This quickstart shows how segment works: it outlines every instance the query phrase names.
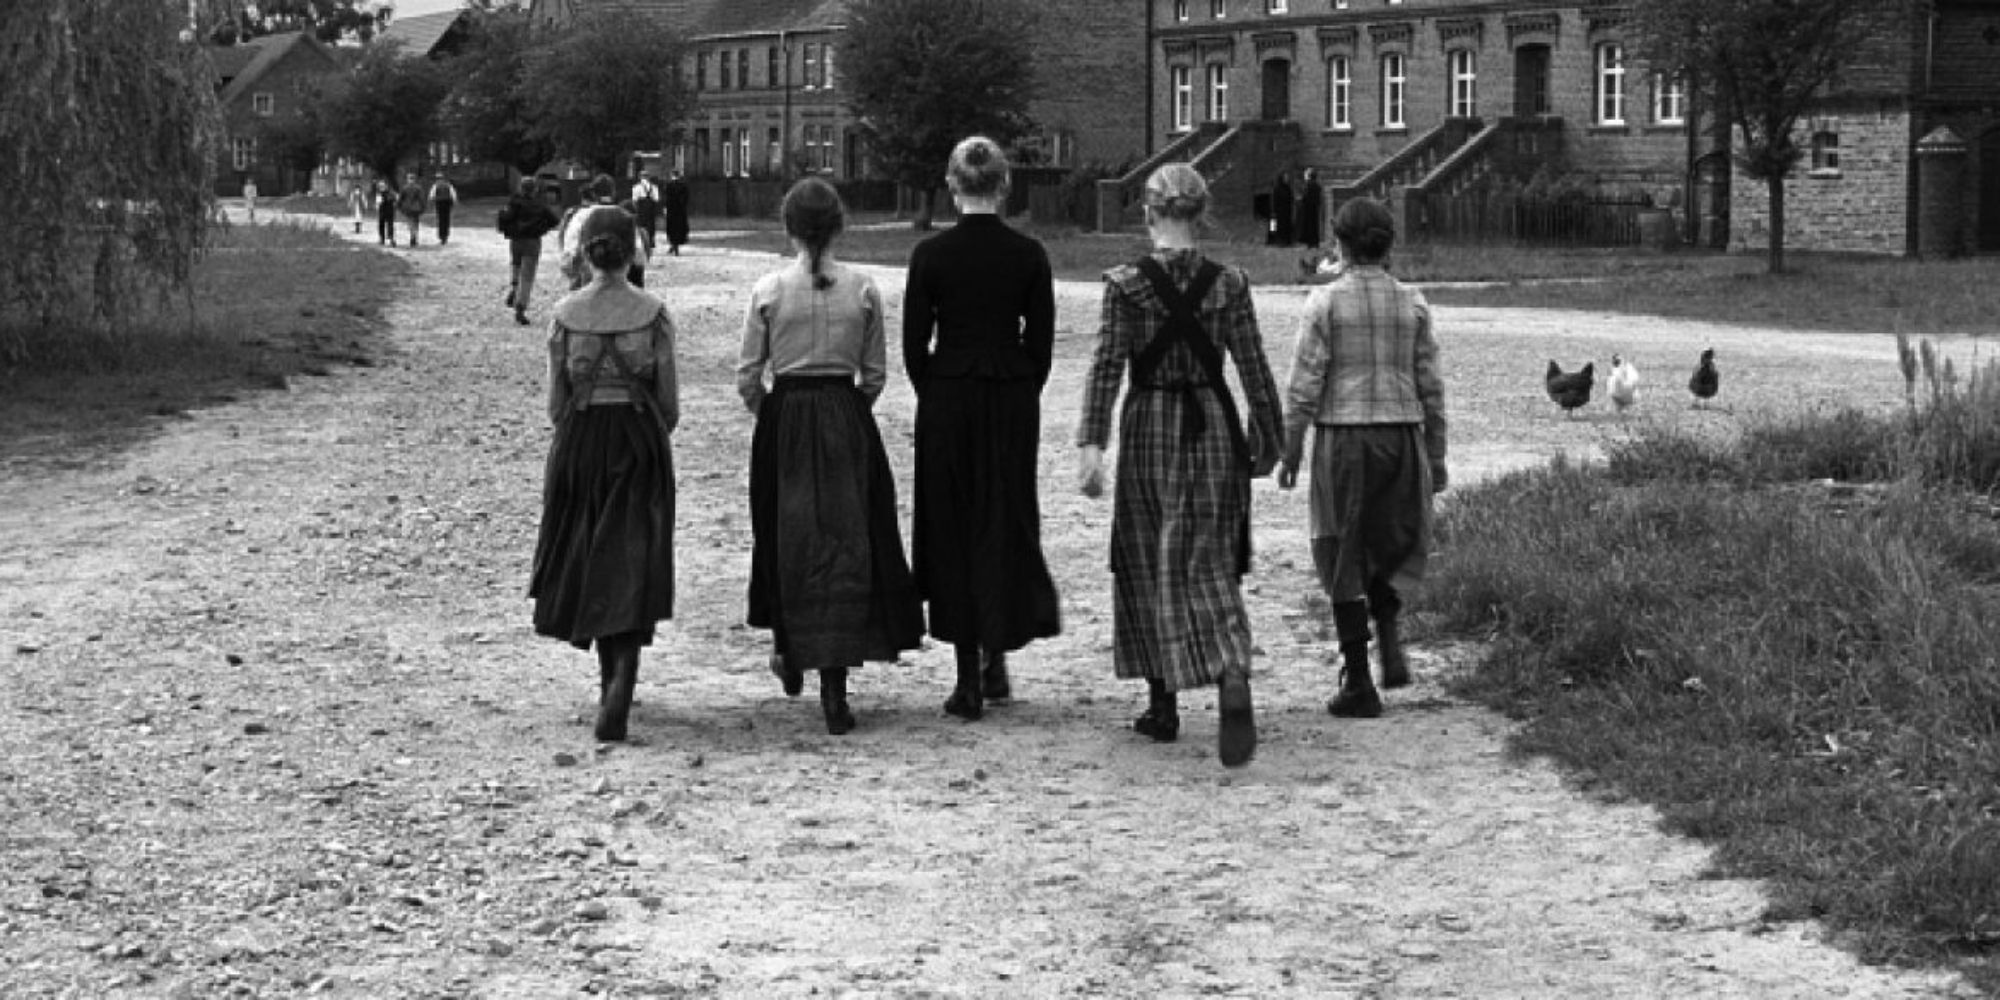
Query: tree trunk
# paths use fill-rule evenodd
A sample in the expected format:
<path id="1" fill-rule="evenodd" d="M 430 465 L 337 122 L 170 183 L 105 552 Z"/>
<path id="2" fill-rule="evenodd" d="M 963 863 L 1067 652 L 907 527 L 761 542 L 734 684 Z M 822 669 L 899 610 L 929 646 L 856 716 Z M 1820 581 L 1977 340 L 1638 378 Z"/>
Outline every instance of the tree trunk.
<path id="1" fill-rule="evenodd" d="M 1776 274 L 1784 272 L 1784 257 L 1785 199 L 1783 174 L 1776 174 L 1768 180 L 1769 210 L 1768 273 Z"/>

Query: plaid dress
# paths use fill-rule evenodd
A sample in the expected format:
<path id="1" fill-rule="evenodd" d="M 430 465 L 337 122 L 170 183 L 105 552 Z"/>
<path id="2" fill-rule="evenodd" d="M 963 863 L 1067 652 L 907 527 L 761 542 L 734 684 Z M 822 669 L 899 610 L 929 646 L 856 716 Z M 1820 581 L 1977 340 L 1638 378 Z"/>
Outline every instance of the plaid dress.
<path id="1" fill-rule="evenodd" d="M 1250 478 L 1234 451 L 1221 402 L 1215 391 L 1182 392 L 1184 385 L 1206 386 L 1209 381 L 1191 350 L 1182 343 L 1168 351 L 1146 385 L 1133 384 L 1120 413 L 1111 551 L 1114 578 L 1115 674 L 1122 679 L 1157 678 L 1173 691 L 1215 684 L 1226 670 L 1249 670 L 1252 638 L 1240 588 L 1245 525 L 1250 513 Z M 1167 308 L 1134 264 L 1106 271 L 1100 336 L 1086 388 L 1077 444 L 1104 446 L 1110 437 L 1112 410 L 1131 361 L 1143 352 L 1167 320 Z M 1227 267 L 1198 307 L 1202 326 L 1234 361 L 1245 398 L 1241 407 L 1247 438 L 1275 448 L 1281 430 L 1281 402 L 1259 335 L 1247 275 Z M 1185 289 L 1203 259 L 1196 250 L 1154 252 L 1178 288 Z M 1184 408 L 1201 406 L 1204 430 L 1191 442 L 1184 440 Z"/>

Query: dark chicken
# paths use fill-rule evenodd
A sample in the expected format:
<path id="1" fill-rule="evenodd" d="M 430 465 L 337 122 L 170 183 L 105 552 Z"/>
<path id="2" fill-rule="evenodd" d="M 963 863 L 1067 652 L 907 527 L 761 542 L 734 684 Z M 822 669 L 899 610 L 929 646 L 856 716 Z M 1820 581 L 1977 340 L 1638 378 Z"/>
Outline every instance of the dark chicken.
<path id="1" fill-rule="evenodd" d="M 1589 402 L 1594 382 L 1594 363 L 1587 362 L 1581 369 L 1573 373 L 1564 373 L 1555 360 L 1550 360 L 1547 371 L 1546 386 L 1549 397 L 1562 407 L 1567 416 L 1573 416 L 1575 410 Z"/>

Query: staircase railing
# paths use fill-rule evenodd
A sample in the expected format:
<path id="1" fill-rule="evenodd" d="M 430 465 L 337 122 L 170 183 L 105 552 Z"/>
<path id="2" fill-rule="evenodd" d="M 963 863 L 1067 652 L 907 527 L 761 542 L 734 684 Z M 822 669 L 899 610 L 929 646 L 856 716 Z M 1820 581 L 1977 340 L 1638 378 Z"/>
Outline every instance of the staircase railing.
<path id="1" fill-rule="evenodd" d="M 1171 162 L 1190 162 L 1203 170 L 1202 159 L 1233 143 L 1240 132 L 1240 127 L 1226 122 L 1206 122 L 1164 147 L 1119 178 L 1098 180 L 1098 231 L 1112 232 L 1122 225 L 1127 208 L 1137 201 L 1146 181 L 1159 166 Z"/>

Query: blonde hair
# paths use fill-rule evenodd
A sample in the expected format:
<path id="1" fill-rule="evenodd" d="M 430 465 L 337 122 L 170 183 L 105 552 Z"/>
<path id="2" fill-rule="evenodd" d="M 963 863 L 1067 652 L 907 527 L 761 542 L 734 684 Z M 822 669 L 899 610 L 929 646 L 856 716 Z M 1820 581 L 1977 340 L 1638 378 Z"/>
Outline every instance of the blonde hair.
<path id="1" fill-rule="evenodd" d="M 955 194 L 978 198 L 993 198 L 1009 186 L 1010 165 L 1004 153 L 995 141 L 983 136 L 972 136 L 958 143 L 950 155 L 947 174 L 948 185 Z"/>
<path id="2" fill-rule="evenodd" d="M 1184 162 L 1171 162 L 1158 167 L 1147 180 L 1144 191 L 1145 204 L 1164 218 L 1177 221 L 1199 221 L 1205 217 L 1209 201 L 1209 193 L 1206 181 L 1194 167 Z"/>

